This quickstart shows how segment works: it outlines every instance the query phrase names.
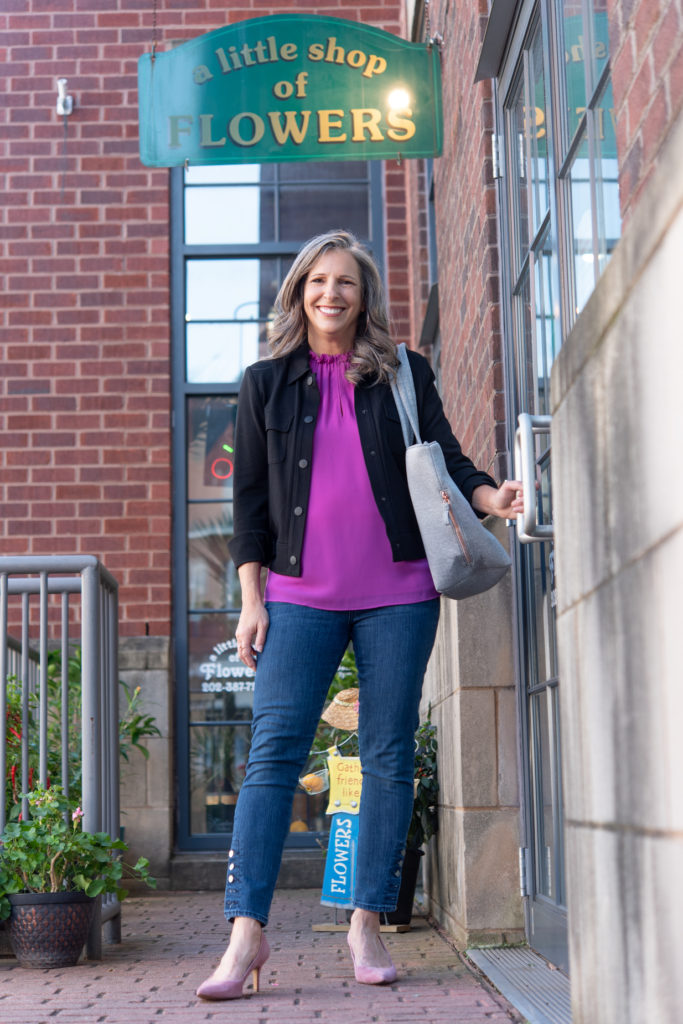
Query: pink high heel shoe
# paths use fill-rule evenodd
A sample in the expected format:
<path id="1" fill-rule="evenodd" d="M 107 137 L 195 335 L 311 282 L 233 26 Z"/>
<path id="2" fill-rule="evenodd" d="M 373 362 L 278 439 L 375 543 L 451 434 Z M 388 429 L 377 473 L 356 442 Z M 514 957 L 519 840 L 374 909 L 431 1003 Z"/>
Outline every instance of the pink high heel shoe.
<path id="1" fill-rule="evenodd" d="M 260 970 L 266 962 L 270 954 L 270 948 L 264 933 L 262 931 L 258 952 L 241 979 L 233 980 L 213 980 L 213 975 L 204 981 L 196 991 L 196 996 L 208 1000 L 223 1000 L 236 999 L 243 996 L 243 987 L 250 973 L 253 975 L 252 981 L 254 994 L 259 992 Z"/>
<path id="2" fill-rule="evenodd" d="M 358 983 L 375 985 L 391 983 L 397 980 L 397 970 L 393 963 L 386 967 L 372 966 L 365 966 L 356 964 L 354 952 L 348 937 L 347 940 L 353 964 L 355 979 Z M 380 936 L 379 940 L 381 945 L 389 957 L 389 954 Z"/>

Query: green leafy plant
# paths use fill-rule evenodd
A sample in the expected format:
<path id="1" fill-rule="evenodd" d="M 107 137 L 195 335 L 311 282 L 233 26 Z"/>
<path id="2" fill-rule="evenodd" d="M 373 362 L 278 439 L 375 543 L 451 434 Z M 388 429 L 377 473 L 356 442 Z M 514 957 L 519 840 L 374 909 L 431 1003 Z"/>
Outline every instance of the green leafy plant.
<path id="1" fill-rule="evenodd" d="M 406 844 L 408 848 L 419 849 L 438 831 L 438 803 L 439 787 L 437 769 L 437 755 L 438 745 L 436 737 L 436 726 L 431 723 L 431 708 L 427 720 L 418 727 L 415 736 L 416 753 L 415 758 L 415 795 L 412 815 Z"/>
<path id="2" fill-rule="evenodd" d="M 128 894 L 121 884 L 125 874 L 141 879 L 153 889 L 157 883 L 149 874 L 149 861 L 141 857 L 134 866 L 129 866 L 120 857 L 128 848 L 121 839 L 112 839 L 106 832 L 90 833 L 82 831 L 82 812 L 75 802 L 66 799 L 60 786 L 54 785 L 47 789 L 39 786 L 27 794 L 31 815 L 29 819 L 9 823 L 0 839 L 0 920 L 8 917 L 11 909 L 8 895 L 25 892 L 47 892 L 80 891 L 91 897 L 104 893 L 115 893 L 120 900 Z"/>
<path id="3" fill-rule="evenodd" d="M 139 686 L 132 688 L 124 681 L 120 679 L 119 684 L 123 688 L 126 698 L 126 708 L 119 722 L 119 747 L 120 755 L 128 762 L 131 748 L 135 748 L 148 760 L 150 751 L 140 742 L 144 737 L 161 736 L 161 732 L 157 726 L 153 715 L 149 714 L 145 715 L 140 710 L 141 690 Z"/>
<path id="4" fill-rule="evenodd" d="M 6 743 L 7 756 L 6 803 L 8 820 L 17 820 L 20 812 L 22 716 L 22 700 L 21 683 L 10 677 L 7 688 Z M 67 663 L 68 693 L 68 705 L 66 721 L 68 761 L 68 794 L 79 802 L 81 791 L 81 723 L 80 717 L 82 682 L 81 648 L 75 647 L 70 652 Z M 47 779 L 64 785 L 67 780 L 62 779 L 62 654 L 60 649 L 48 653 L 47 668 L 48 704 L 47 727 Z M 142 742 L 147 737 L 162 735 L 152 714 L 144 714 L 141 708 L 141 687 L 132 688 L 124 680 L 118 680 L 126 699 L 119 718 L 119 748 L 121 757 L 128 763 L 132 749 L 138 750 L 146 759 L 150 753 Z M 34 694 L 30 694 L 28 705 L 28 764 L 29 768 L 28 789 L 32 786 L 38 771 L 39 756 L 38 745 L 38 731 L 36 719 L 37 700 Z"/>

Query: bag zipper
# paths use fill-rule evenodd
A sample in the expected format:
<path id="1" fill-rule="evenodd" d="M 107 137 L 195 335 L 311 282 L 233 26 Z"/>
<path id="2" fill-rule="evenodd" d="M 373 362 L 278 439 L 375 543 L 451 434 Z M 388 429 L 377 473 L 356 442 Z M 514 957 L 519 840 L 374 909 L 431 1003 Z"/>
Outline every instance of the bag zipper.
<path id="1" fill-rule="evenodd" d="M 466 544 L 460 527 L 455 518 L 452 508 L 450 498 L 446 490 L 441 490 L 440 494 L 442 499 L 444 510 L 444 521 L 446 524 L 450 523 L 455 532 L 463 553 L 464 558 L 468 565 L 472 564 L 472 556 Z"/>

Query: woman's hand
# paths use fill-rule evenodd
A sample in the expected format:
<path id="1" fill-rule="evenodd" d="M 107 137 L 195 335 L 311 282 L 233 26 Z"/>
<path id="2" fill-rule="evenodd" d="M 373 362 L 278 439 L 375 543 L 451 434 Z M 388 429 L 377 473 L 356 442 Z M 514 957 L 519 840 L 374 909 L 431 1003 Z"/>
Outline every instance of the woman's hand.
<path id="1" fill-rule="evenodd" d="M 260 581 L 261 567 L 260 563 L 252 562 L 241 565 L 238 570 L 242 591 L 242 608 L 235 635 L 238 647 L 238 656 L 244 665 L 252 669 L 256 668 L 255 652 L 260 653 L 263 649 L 269 624 L 269 617 L 262 598 Z"/>
<path id="2" fill-rule="evenodd" d="M 472 496 L 472 504 L 477 510 L 486 514 L 492 514 L 502 518 L 513 518 L 523 513 L 524 503 L 523 485 L 520 481 L 512 480 L 505 480 L 498 489 L 485 485 L 481 485 L 474 490 Z"/>

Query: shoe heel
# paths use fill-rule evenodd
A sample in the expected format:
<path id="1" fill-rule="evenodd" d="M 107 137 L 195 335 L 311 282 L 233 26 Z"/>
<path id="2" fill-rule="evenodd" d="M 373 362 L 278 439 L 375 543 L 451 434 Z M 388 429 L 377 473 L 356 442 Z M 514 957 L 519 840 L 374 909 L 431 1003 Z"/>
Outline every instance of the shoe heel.
<path id="1" fill-rule="evenodd" d="M 253 991 L 256 995 L 259 993 L 260 979 L 260 967 L 255 967 L 252 972 L 252 980 Z"/>

